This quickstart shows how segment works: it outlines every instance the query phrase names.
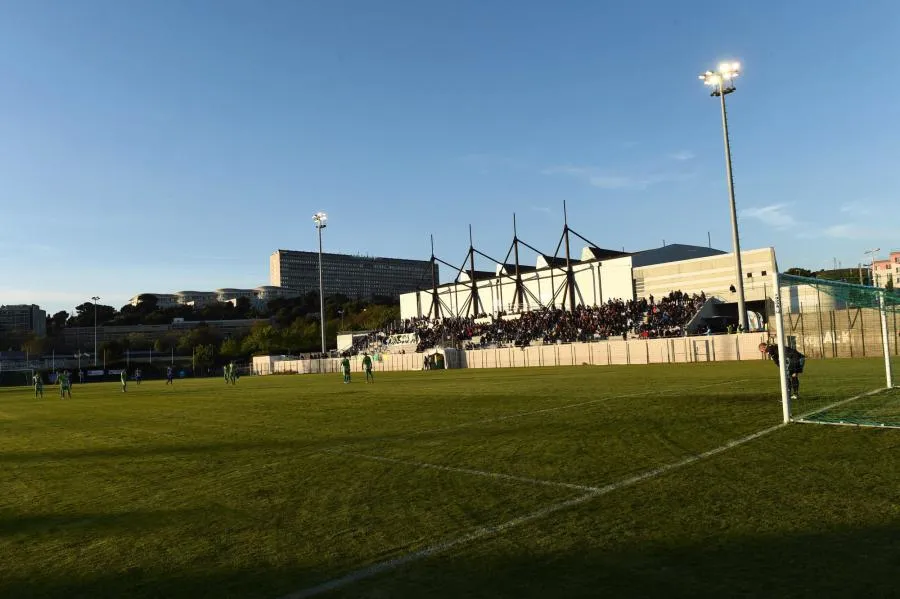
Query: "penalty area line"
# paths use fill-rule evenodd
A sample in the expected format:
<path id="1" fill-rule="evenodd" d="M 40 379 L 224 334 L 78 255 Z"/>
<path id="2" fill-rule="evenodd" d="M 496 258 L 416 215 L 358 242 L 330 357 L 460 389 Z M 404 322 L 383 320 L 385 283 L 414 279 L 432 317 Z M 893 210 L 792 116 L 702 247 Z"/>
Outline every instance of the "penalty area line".
<path id="1" fill-rule="evenodd" d="M 651 395 L 663 395 L 667 393 L 684 392 L 700 389 L 726 385 L 733 385 L 744 382 L 750 382 L 754 379 L 742 379 L 735 381 L 727 381 L 675 389 L 658 391 L 658 390 L 645 391 L 627 394 L 615 395 L 574 403 L 567 404 L 523 412 L 514 413 L 490 418 L 460 423 L 444 427 L 410 432 L 406 434 L 407 438 L 423 435 L 450 431 L 485 424 L 501 422 L 508 420 L 592 405 L 621 399 Z"/>
<path id="2" fill-rule="evenodd" d="M 636 484 L 711 457 L 764 436 L 787 426 L 784 422 L 731 441 L 713 449 L 621 480 L 602 487 L 596 488 L 590 492 L 575 498 L 553 504 L 499 524 L 479 527 L 464 535 L 436 543 L 419 550 L 394 558 L 379 562 L 317 585 L 282 596 L 280 599 L 305 599 L 342 588 L 377 575 L 394 570 L 405 565 L 488 537 L 497 535 L 511 529 L 585 503 L 593 499 Z"/>
<path id="3" fill-rule="evenodd" d="M 412 461 L 339 450 L 325 450 L 324 453 L 353 457 L 368 460 L 409 466 L 417 468 L 472 475 L 502 480 L 525 483 L 536 485 L 570 489 L 588 492 L 598 492 L 600 488 L 569 483 L 544 480 L 474 469 L 441 465 L 416 461 Z"/>

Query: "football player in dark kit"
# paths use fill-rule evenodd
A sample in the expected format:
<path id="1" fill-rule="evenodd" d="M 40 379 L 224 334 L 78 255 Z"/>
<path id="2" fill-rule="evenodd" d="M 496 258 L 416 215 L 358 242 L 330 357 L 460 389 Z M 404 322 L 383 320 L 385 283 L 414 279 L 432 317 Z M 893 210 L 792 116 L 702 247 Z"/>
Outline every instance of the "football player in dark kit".
<path id="1" fill-rule="evenodd" d="M 788 379 L 788 385 L 791 391 L 791 399 L 797 399 L 799 392 L 799 375 L 803 372 L 805 364 L 805 356 L 795 349 L 785 346 L 786 364 L 786 368 Z M 759 350 L 769 355 L 776 366 L 780 367 L 780 358 L 778 345 L 774 344 L 760 343 Z"/>

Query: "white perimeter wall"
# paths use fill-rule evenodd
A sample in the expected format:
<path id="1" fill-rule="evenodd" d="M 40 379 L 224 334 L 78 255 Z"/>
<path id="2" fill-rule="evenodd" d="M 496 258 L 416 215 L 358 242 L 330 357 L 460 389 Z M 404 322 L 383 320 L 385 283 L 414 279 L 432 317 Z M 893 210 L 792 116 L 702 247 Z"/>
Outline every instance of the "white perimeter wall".
<path id="1" fill-rule="evenodd" d="M 610 340 L 591 343 L 582 343 L 476 350 L 456 352 L 447 349 L 448 363 L 451 368 L 539 367 L 581 365 L 612 365 L 686 363 L 744 360 L 760 360 L 766 357 L 758 351 L 758 344 L 767 340 L 766 334 L 752 334 L 704 336 L 657 339 Z M 273 356 L 253 357 L 253 373 L 261 375 L 280 373 L 340 373 L 340 359 L 304 360 L 280 360 Z M 374 362 L 373 369 L 377 371 L 399 371 L 422 370 L 425 353 L 383 354 L 382 361 Z M 351 359 L 351 371 L 362 372 L 361 358 Z"/>

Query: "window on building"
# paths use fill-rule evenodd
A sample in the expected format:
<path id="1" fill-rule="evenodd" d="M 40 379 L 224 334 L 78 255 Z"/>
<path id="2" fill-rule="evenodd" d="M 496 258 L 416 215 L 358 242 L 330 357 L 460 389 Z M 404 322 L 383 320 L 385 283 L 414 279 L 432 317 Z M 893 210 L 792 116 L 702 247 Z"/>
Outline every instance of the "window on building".
<path id="1" fill-rule="evenodd" d="M 748 272 L 747 274 L 747 278 L 752 278 L 753 275 L 752 272 Z"/>
<path id="2" fill-rule="evenodd" d="M 765 276 L 767 275 L 767 271 L 765 270 L 764 269 L 761 273 L 761 276 Z"/>

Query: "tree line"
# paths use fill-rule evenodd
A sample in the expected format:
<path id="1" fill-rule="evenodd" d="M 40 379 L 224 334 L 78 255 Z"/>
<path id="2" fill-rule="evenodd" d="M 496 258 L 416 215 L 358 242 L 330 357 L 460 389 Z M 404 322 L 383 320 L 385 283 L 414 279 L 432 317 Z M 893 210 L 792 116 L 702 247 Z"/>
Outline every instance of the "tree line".
<path id="1" fill-rule="evenodd" d="M 137 306 L 127 305 L 118 310 L 108 305 L 96 304 L 96 322 L 98 326 L 151 325 L 170 324 L 177 318 L 201 323 L 189 329 L 169 331 L 160 337 L 134 332 L 121 339 L 105 341 L 98 347 L 98 355 L 104 351 L 108 363 L 123 359 L 127 352 L 151 351 L 162 354 L 192 355 L 202 354 L 201 362 L 211 364 L 246 359 L 255 354 L 290 353 L 306 353 L 320 351 L 319 294 L 312 292 L 299 297 L 273 299 L 263 307 L 254 306 L 246 297 L 233 303 L 217 303 L 197 308 L 189 306 L 159 307 L 156 297 L 150 294 L 139 296 Z M 0 334 L 0 348 L 25 351 L 34 356 L 55 352 L 62 355 L 93 351 L 93 336 L 88 332 L 75 342 L 64 334 L 68 327 L 94 327 L 95 305 L 87 302 L 76 307 L 74 313 L 61 311 L 47 317 L 47 336 L 42 338 L 32 335 Z M 339 330 L 353 331 L 378 329 L 399 318 L 399 303 L 395 298 L 379 297 L 355 301 L 341 294 L 325 297 L 326 339 L 332 348 Z M 261 319 L 248 332 L 226 333 L 207 321 L 230 320 L 237 319 Z"/>

